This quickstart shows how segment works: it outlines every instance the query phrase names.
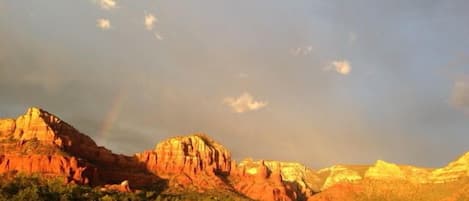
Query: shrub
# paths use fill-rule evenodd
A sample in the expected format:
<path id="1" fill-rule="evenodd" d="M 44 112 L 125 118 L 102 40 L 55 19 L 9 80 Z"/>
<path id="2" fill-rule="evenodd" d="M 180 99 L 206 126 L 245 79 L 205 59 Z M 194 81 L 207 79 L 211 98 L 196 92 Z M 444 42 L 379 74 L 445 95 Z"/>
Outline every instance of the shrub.
<path id="1" fill-rule="evenodd" d="M 243 198 L 238 195 L 227 193 L 212 192 L 204 193 L 198 193 L 190 192 L 175 194 L 162 194 L 159 187 L 154 190 L 150 188 L 143 191 L 132 193 L 110 192 L 102 191 L 98 188 L 93 188 L 88 186 L 71 184 L 65 185 L 60 178 L 52 179 L 45 179 L 38 175 L 26 175 L 18 174 L 10 179 L 0 179 L 0 201 L 22 201 L 26 200 L 31 201 L 86 201 L 90 200 L 95 201 L 193 201 L 219 201 L 223 200 L 230 201 L 246 201 L 250 199 Z"/>

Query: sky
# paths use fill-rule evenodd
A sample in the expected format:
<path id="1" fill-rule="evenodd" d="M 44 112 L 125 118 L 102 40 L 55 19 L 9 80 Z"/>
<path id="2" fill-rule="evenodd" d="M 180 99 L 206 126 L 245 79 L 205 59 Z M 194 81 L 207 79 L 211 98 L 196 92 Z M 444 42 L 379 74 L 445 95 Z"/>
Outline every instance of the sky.
<path id="1" fill-rule="evenodd" d="M 92 138 L 99 144 L 117 153 L 131 154 L 154 148 L 157 142 L 172 136 L 201 132 L 206 133 L 229 149 L 236 160 L 250 158 L 300 162 L 313 168 L 321 168 L 336 164 L 370 164 L 379 159 L 396 163 L 430 167 L 441 167 L 469 150 L 469 17 L 467 1 L 417 0 L 413 1 L 337 0 L 266 0 L 244 1 L 208 0 L 204 1 L 114 0 L 24 0 L 20 1 L 0 0 L 0 117 L 18 117 L 30 106 L 38 106 L 58 116 Z"/>

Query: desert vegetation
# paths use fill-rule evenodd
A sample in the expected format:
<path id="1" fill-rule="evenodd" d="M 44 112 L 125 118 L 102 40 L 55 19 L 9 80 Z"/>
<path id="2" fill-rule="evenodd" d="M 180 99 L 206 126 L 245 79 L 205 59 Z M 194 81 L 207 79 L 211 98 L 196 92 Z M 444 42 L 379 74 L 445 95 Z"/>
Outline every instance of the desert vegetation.
<path id="1" fill-rule="evenodd" d="M 92 187 L 84 185 L 68 184 L 64 184 L 63 179 L 59 178 L 52 179 L 48 178 L 44 178 L 39 175 L 27 175 L 20 174 L 13 176 L 4 175 L 0 181 L 0 201 L 82 201 L 178 201 L 189 200 L 212 201 L 222 200 L 231 201 L 239 201 L 250 200 L 239 196 L 234 195 L 218 194 L 216 192 L 202 193 L 191 192 L 177 193 L 167 193 L 163 192 L 159 189 L 145 189 L 133 192 L 123 192 L 103 190 L 101 187 Z"/>

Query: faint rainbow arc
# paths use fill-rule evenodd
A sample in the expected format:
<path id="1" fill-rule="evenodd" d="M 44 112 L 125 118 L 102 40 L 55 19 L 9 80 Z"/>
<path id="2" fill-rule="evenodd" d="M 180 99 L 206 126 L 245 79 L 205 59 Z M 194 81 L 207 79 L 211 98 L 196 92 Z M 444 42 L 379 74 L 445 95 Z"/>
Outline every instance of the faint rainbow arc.
<path id="1" fill-rule="evenodd" d="M 124 103 L 126 98 L 127 98 L 127 87 L 122 87 L 117 94 L 113 98 L 108 111 L 106 115 L 101 124 L 98 134 L 98 139 L 102 141 L 105 141 L 109 134 L 109 132 L 112 128 L 115 122 L 118 118 L 122 109 L 123 103 Z"/>

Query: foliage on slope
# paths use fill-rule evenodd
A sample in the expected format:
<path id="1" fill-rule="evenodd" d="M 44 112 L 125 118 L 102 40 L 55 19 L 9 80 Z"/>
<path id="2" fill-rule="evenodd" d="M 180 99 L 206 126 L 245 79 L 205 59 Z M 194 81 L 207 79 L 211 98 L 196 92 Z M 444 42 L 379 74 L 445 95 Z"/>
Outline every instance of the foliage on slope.
<path id="1" fill-rule="evenodd" d="M 217 201 L 221 200 L 232 201 L 250 201 L 248 199 L 236 194 L 221 194 L 216 192 L 198 193 L 194 192 L 176 193 L 164 193 L 156 186 L 140 191 L 130 192 L 104 191 L 98 187 L 93 188 L 86 185 L 64 184 L 62 179 L 45 179 L 38 175 L 23 175 L 19 174 L 15 176 L 10 176 L 4 175 L 0 180 L 0 201 L 22 201 L 26 200 L 31 201 L 87 201 L 91 200 L 96 201 L 188 201 L 192 200 L 196 201 Z"/>

